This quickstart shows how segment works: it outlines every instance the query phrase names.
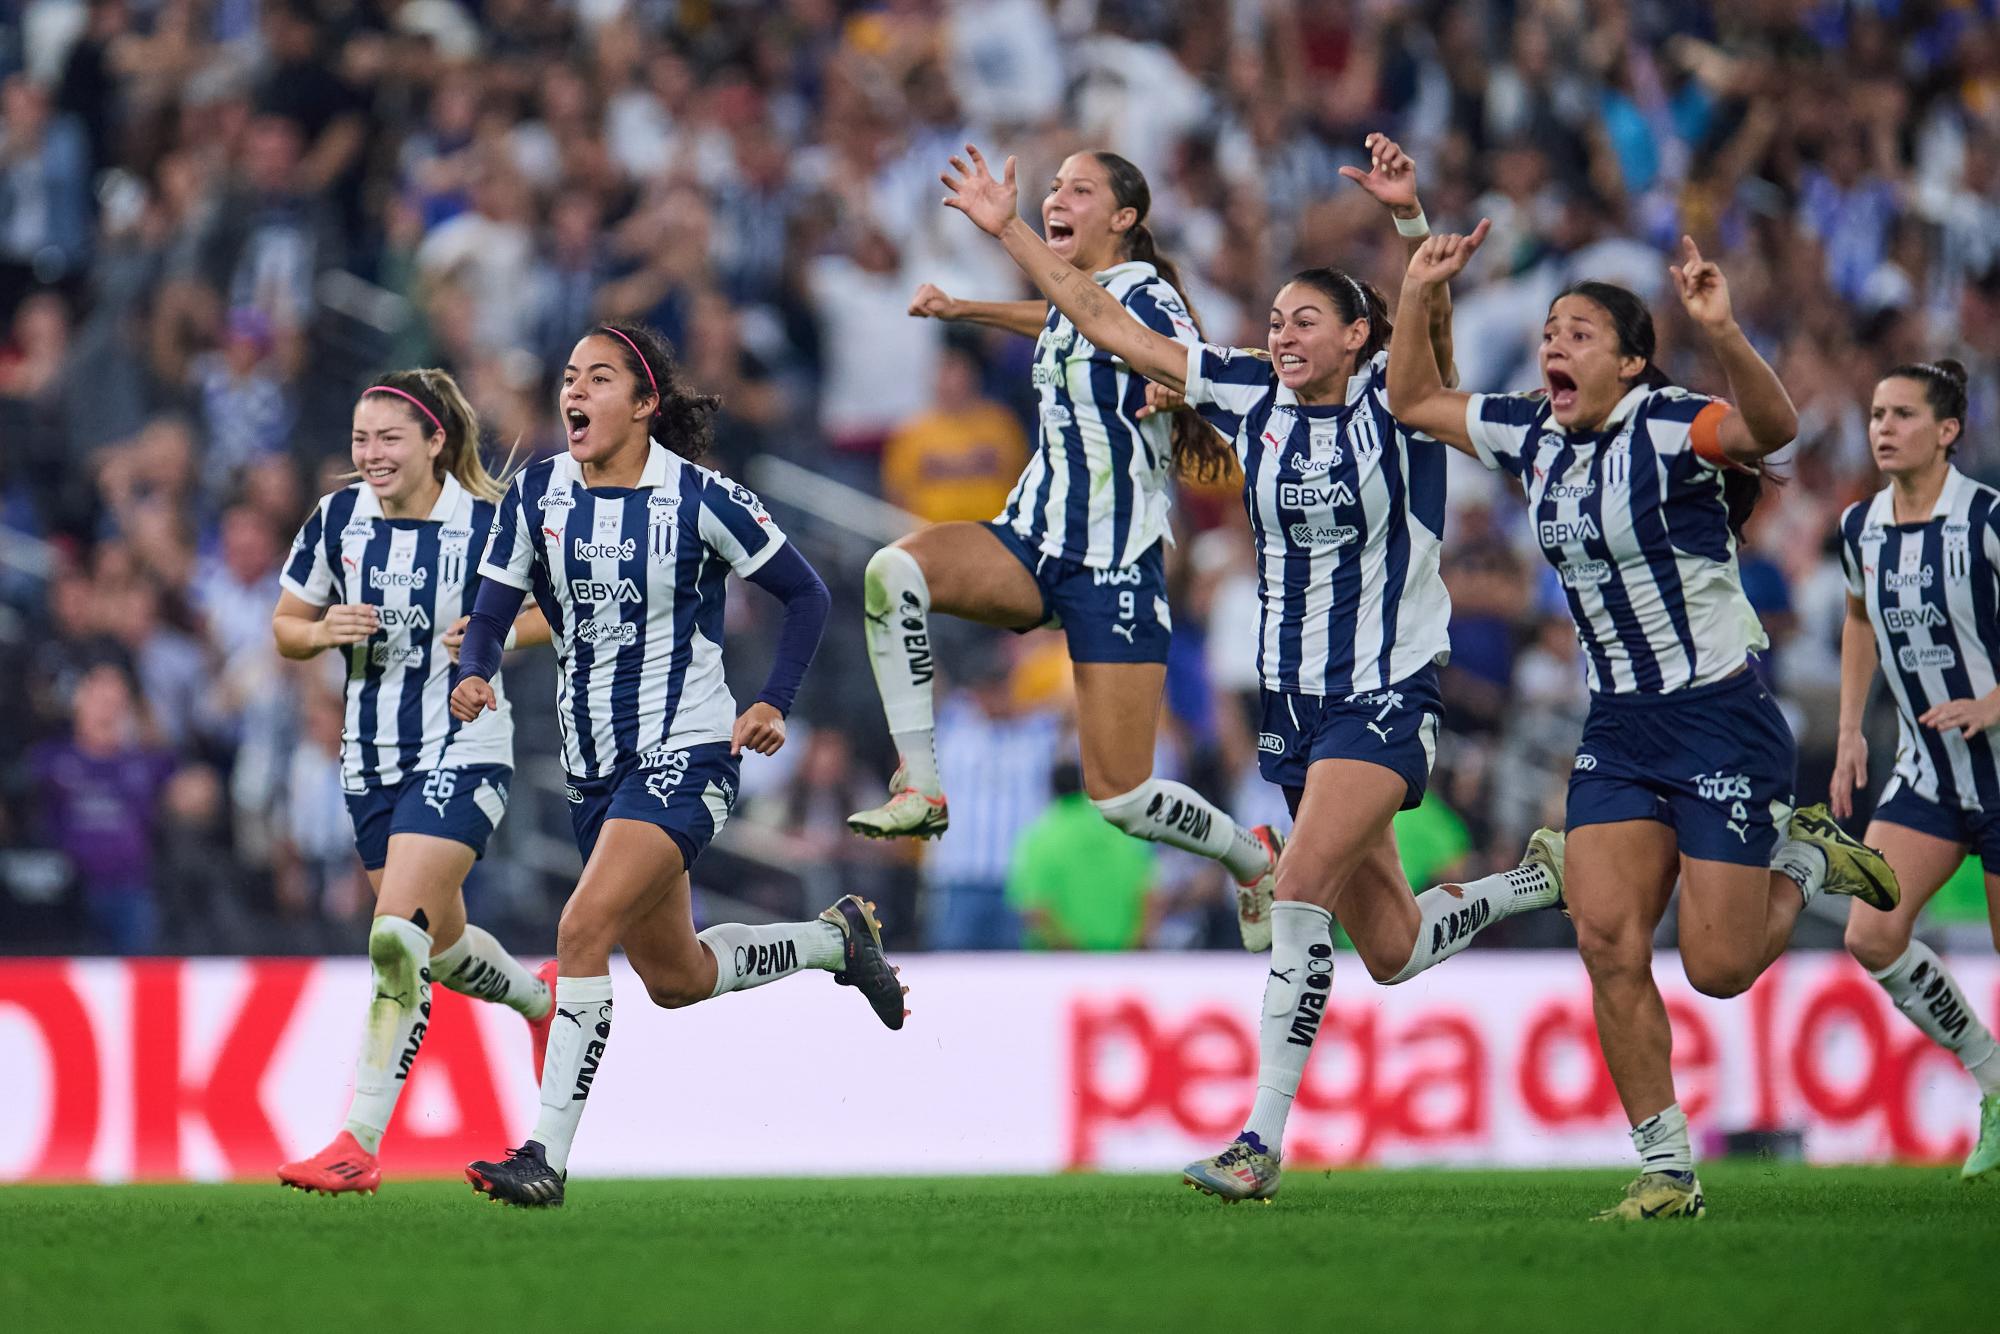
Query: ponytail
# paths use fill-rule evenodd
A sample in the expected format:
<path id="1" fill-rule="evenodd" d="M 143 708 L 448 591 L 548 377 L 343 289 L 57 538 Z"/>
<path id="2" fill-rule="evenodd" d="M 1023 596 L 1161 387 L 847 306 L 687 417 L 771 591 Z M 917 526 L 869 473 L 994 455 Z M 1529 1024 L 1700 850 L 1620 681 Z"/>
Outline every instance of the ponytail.
<path id="1" fill-rule="evenodd" d="M 404 400 L 412 418 L 427 437 L 441 430 L 445 441 L 433 464 L 434 476 L 441 481 L 447 475 L 453 476 L 475 498 L 497 502 L 505 491 L 505 464 L 499 477 L 489 471 L 480 452 L 480 426 L 476 412 L 450 372 L 435 368 L 394 371 L 378 378 L 364 393 L 385 393 Z"/>
<path id="2" fill-rule="evenodd" d="M 1135 209 L 1138 218 L 1125 235 L 1126 258 L 1151 265 L 1162 280 L 1176 291 L 1198 335 L 1202 333 L 1199 317 L 1187 294 L 1178 266 L 1159 252 L 1155 239 L 1144 221 L 1150 210 L 1150 189 L 1142 172 L 1127 159 L 1105 150 L 1094 150 L 1092 156 L 1105 169 L 1116 205 Z M 1170 421 L 1170 449 L 1175 471 L 1185 479 L 1205 484 L 1223 481 L 1235 463 L 1234 447 L 1190 408 L 1173 412 Z"/>

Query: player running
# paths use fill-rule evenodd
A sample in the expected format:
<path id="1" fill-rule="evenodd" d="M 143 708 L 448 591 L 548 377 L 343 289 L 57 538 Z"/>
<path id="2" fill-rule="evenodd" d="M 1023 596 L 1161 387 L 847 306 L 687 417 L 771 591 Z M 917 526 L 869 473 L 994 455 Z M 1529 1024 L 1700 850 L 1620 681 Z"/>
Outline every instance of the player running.
<path id="1" fill-rule="evenodd" d="M 506 810 L 512 761 L 512 722 L 496 683 L 494 712 L 463 725 L 450 715 L 450 630 L 472 606 L 480 581 L 478 566 L 502 488 L 480 460 L 477 416 L 450 375 L 440 370 L 396 371 L 362 392 L 353 412 L 352 459 L 360 480 L 321 499 L 294 542 L 272 623 L 280 654 L 299 660 L 339 647 L 348 666 L 341 775 L 361 861 L 377 897 L 368 943 L 373 989 L 349 1112 L 342 1131 L 317 1155 L 279 1168 L 282 1183 L 321 1193 L 373 1192 L 382 1180 L 376 1153 L 429 1025 L 431 983 L 516 1009 L 530 1024 L 538 1074 L 552 1009 L 553 962 L 532 975 L 486 931 L 467 922 L 461 884 Z M 528 642 L 546 642 L 546 626 L 532 614 L 519 627 Z"/>
<path id="2" fill-rule="evenodd" d="M 1679 944 L 1686 975 L 1699 992 L 1724 998 L 1744 992 L 1785 946 L 1802 907 L 1821 891 L 1852 895 L 1885 911 L 1897 902 L 1896 878 L 1879 855 L 1842 833 L 1823 806 L 1793 812 L 1795 744 L 1783 717 L 1746 662 L 1767 641 L 1742 589 L 1736 561 L 1736 533 L 1757 498 L 1759 461 L 1793 437 L 1797 417 L 1783 385 L 1734 323 L 1724 275 L 1687 240 L 1685 262 L 1669 268 L 1683 305 L 1722 363 L 1736 406 L 1671 386 L 1653 362 L 1654 322 L 1637 295 L 1605 282 L 1573 283 L 1551 303 L 1540 348 L 1543 394 L 1468 394 L 1445 389 L 1427 341 L 1403 335 L 1391 339 L 1387 393 L 1398 418 L 1523 481 L 1539 544 L 1563 581 L 1583 651 L 1592 698 L 1569 789 L 1565 894 L 1591 984 L 1602 1051 L 1630 1121 L 1643 1172 L 1600 1220 L 1700 1217 L 1705 1207 L 1669 1065 L 1671 1030 L 1651 969 L 1652 938 L 1679 877 Z M 1470 236 L 1432 236 L 1411 259 L 1401 294 L 1398 323 L 1421 320 L 1484 239 L 1485 223 Z"/>
<path id="3" fill-rule="evenodd" d="M 1851 505 L 1841 517 L 1841 549 L 1849 596 L 1842 645 L 1840 725 L 1832 787 L 1832 811 L 1844 819 L 1852 813 L 1852 792 L 1867 783 L 1868 752 L 1860 727 L 1877 666 L 1884 665 L 1900 728 L 1896 763 L 1865 836 L 1882 849 L 1902 888 L 1901 902 L 1889 913 L 1850 911 L 1845 945 L 1919 1029 L 1959 1059 L 1981 1089 L 1979 1133 L 1960 1175 L 1968 1181 L 2000 1170 L 2000 1051 L 1963 991 L 1935 953 L 1911 934 L 1921 910 L 1973 849 L 1984 863 L 1989 904 L 2000 904 L 2000 669 L 2000 493 L 1959 473 L 1950 460 L 1965 428 L 1967 376 L 1962 364 L 1946 361 L 1898 366 L 1875 387 L 1870 426 L 1872 455 L 1889 484 L 1872 499 Z M 1996 944 L 2000 944 L 2000 910 L 1995 911 Z"/>
<path id="4" fill-rule="evenodd" d="M 1445 488 L 1443 448 L 1391 418 L 1382 386 L 1390 324 L 1379 295 L 1338 268 L 1309 269 L 1281 288 L 1272 303 L 1267 354 L 1175 339 L 1150 328 L 1065 266 L 1016 214 L 1012 158 L 997 182 L 971 146 L 943 179 L 953 193 L 946 201 L 996 237 L 1081 336 L 1173 391 L 1230 439 L 1245 472 L 1244 502 L 1255 534 L 1260 579 L 1261 771 L 1284 790 L 1296 829 L 1278 868 L 1256 1098 L 1246 1128 L 1225 1151 L 1186 1168 L 1186 1183 L 1228 1200 L 1272 1197 L 1279 1187 L 1282 1134 L 1333 981 L 1332 923 L 1338 917 L 1376 981 L 1401 983 L 1459 952 L 1491 921 L 1558 902 L 1561 890 L 1561 835 L 1538 831 L 1523 866 L 1467 884 L 1436 887 L 1413 897 L 1401 868 L 1391 824 L 1397 811 L 1419 805 L 1427 786 L 1441 711 L 1436 668 L 1448 653 L 1449 598 L 1439 571 Z M 1395 213 L 1404 236 L 1424 229 L 1413 164 L 1391 139 L 1371 135 L 1371 172 L 1346 171 Z M 1448 306 L 1428 326 L 1450 362 Z"/>
<path id="5" fill-rule="evenodd" d="M 1060 622 L 1072 659 L 1085 790 L 1105 819 L 1127 833 L 1219 860 L 1238 884 L 1239 923 L 1246 949 L 1266 949 L 1280 835 L 1266 827 L 1247 829 L 1186 785 L 1152 776 L 1171 625 L 1161 544 L 1168 531 L 1169 480 L 1176 467 L 1203 479 L 1220 476 L 1228 458 L 1222 441 L 1184 414 L 1147 414 L 1145 381 L 1115 354 L 1081 335 L 1066 316 L 1037 302 L 959 303 L 928 287 L 920 290 L 911 313 L 973 320 L 1038 336 L 1033 376 L 1041 400 L 1037 449 L 998 520 L 933 524 L 877 552 L 866 568 L 864 607 L 871 664 L 901 761 L 886 804 L 850 815 L 849 826 L 866 837 L 936 837 L 949 819 L 934 752 L 932 610 L 1017 631 Z M 1145 222 L 1151 196 L 1143 174 L 1122 157 L 1096 150 L 1065 159 L 1041 205 L 1051 255 L 1159 336 L 1188 346 L 1200 338 L 1172 264 L 1158 254 Z"/>
<path id="6" fill-rule="evenodd" d="M 559 923 L 556 1017 L 542 1080 L 540 1116 L 529 1139 L 499 1162 L 474 1162 L 466 1172 L 476 1191 L 525 1207 L 561 1205 L 571 1144 L 612 1030 L 611 950 L 620 945 L 656 1004 L 674 1009 L 818 968 L 859 989 L 887 1028 L 903 1026 L 905 991 L 884 955 L 870 905 L 846 896 L 813 921 L 759 926 L 724 923 L 694 932 L 688 871 L 728 818 L 737 794 L 741 750 L 773 755 L 785 742 L 785 718 L 819 641 L 829 605 L 826 588 L 751 492 L 695 462 L 706 450 L 717 400 L 684 387 L 663 337 L 644 326 L 603 325 L 576 344 L 562 377 L 559 408 L 568 429 L 568 452 L 523 470 L 500 505 L 450 707 L 467 720 L 498 706 L 493 677 L 504 631 L 530 589 L 552 627 L 560 663 L 558 702 L 573 828 L 586 865 Z M 739 716 L 724 677 L 721 653 L 725 580 L 732 571 L 780 599 L 785 607 L 775 663 L 758 698 Z"/>

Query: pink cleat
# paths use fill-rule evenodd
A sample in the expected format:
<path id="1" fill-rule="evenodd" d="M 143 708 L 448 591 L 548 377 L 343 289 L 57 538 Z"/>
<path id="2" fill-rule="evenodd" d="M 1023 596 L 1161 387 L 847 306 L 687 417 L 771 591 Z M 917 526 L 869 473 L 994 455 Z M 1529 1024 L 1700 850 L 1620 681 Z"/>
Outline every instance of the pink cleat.
<path id="1" fill-rule="evenodd" d="M 559 960 L 550 959 L 536 971 L 536 976 L 547 985 L 550 996 L 550 1008 L 541 1019 L 527 1019 L 531 1037 L 533 1065 L 536 1082 L 538 1088 L 541 1081 L 548 1038 L 552 1021 L 555 1014 L 554 992 L 559 969 Z"/>
<path id="2" fill-rule="evenodd" d="M 277 1173 L 281 1183 L 298 1190 L 329 1195 L 352 1193 L 374 1194 L 381 1184 L 381 1170 L 376 1156 L 362 1147 L 349 1131 L 342 1130 L 327 1147 L 311 1158 L 283 1165 Z"/>

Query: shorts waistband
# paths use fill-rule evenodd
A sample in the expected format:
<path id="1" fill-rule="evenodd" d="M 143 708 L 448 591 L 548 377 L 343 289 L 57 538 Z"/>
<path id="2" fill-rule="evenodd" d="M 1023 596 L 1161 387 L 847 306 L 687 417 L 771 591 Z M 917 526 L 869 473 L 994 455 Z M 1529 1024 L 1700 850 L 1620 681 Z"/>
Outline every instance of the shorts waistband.
<path id="1" fill-rule="evenodd" d="M 1592 708 L 1603 706 L 1616 709 L 1663 709 L 1702 701 L 1762 687 L 1756 675 L 1747 665 L 1723 681 L 1666 692 L 1590 692 L 1590 704 Z"/>

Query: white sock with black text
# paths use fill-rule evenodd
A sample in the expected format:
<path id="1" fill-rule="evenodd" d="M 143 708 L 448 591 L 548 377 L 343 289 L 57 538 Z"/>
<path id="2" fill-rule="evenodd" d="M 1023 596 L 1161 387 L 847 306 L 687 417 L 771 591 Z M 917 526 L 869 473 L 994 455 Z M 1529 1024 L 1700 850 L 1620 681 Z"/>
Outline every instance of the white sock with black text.
<path id="1" fill-rule="evenodd" d="M 591 977 L 558 977 L 555 989 L 556 1013 L 549 1032 L 540 1095 L 540 1111 L 530 1139 L 543 1145 L 548 1165 L 558 1173 L 565 1172 L 571 1146 L 611 1033 L 613 985 L 609 974 Z"/>
<path id="2" fill-rule="evenodd" d="M 1178 782 L 1152 778 L 1124 794 L 1092 802 L 1109 823 L 1134 836 L 1219 860 L 1239 884 L 1251 884 L 1271 868 L 1270 852 L 1263 842 L 1191 788 Z"/>
<path id="3" fill-rule="evenodd" d="M 1915 939 L 1897 960 L 1883 970 L 1869 972 L 1881 984 L 1896 1006 L 1931 1040 L 1955 1055 L 1977 1081 L 1983 1096 L 2000 1093 L 2000 1052 L 1991 1033 L 1979 1019 L 1960 987 L 1932 949 Z"/>
<path id="4" fill-rule="evenodd" d="M 360 1051 L 356 1063 L 354 1092 L 344 1127 L 370 1153 L 377 1151 L 427 1031 L 431 1007 L 430 935 L 408 919 L 383 915 L 372 921 L 368 944 L 372 993 Z"/>
<path id="5" fill-rule="evenodd" d="M 1416 896 L 1420 920 L 1411 956 L 1399 972 L 1386 981 L 1391 985 L 1406 981 L 1466 948 L 1477 933 L 1492 923 L 1521 912 L 1549 905 L 1553 900 L 1548 871 L 1540 865 L 1523 865 L 1467 883 L 1435 886 Z"/>
<path id="6" fill-rule="evenodd" d="M 1643 1173 L 1670 1172 L 1692 1175 L 1694 1168 L 1687 1119 L 1676 1102 L 1631 1129 L 1631 1140 L 1641 1159 Z"/>
<path id="7" fill-rule="evenodd" d="M 1279 901 L 1272 908 L 1273 941 L 1260 1024 L 1258 1077 L 1255 1098 L 1244 1130 L 1262 1151 L 1281 1155 L 1284 1126 L 1330 998 L 1334 961 L 1331 937 L 1332 916 L 1325 908 L 1299 901 Z"/>
<path id="8" fill-rule="evenodd" d="M 717 923 L 697 935 L 716 959 L 717 977 L 711 998 L 728 992 L 755 988 L 807 969 L 837 970 L 844 962 L 844 935 L 832 922 L 817 920 L 754 926 L 737 923 Z"/>
<path id="9" fill-rule="evenodd" d="M 1804 904 L 1809 905 L 1822 889 L 1828 869 L 1827 856 L 1823 849 L 1813 844 L 1788 837 L 1782 840 L 1771 859 L 1770 865 L 1773 870 L 1793 880 L 1799 887 Z"/>
<path id="10" fill-rule="evenodd" d="M 935 755 L 933 702 L 935 657 L 928 625 L 930 600 L 927 582 L 919 564 L 907 551 L 894 546 L 879 549 L 867 564 L 864 580 L 864 630 L 871 665 L 887 722 L 898 749 L 906 782 L 928 796 L 942 795 Z"/>
<path id="11" fill-rule="evenodd" d="M 468 922 L 460 936 L 451 946 L 431 957 L 431 966 L 436 982 L 450 990 L 481 1000 L 503 1004 L 530 1019 L 539 1019 L 546 1015 L 554 999 L 548 986 L 528 970 L 487 931 Z"/>

